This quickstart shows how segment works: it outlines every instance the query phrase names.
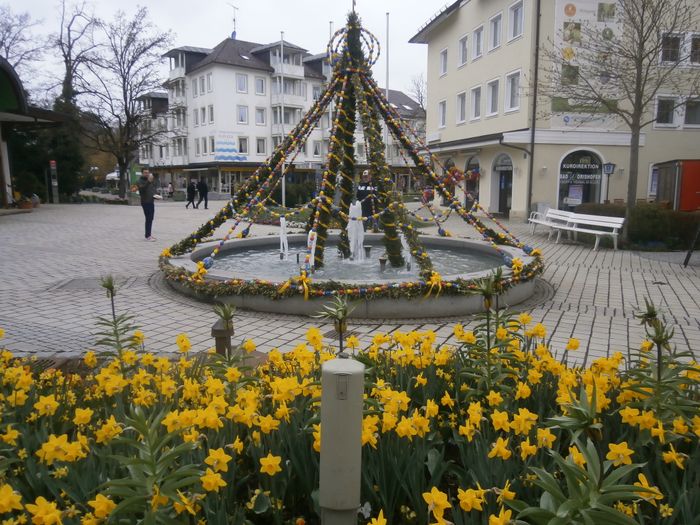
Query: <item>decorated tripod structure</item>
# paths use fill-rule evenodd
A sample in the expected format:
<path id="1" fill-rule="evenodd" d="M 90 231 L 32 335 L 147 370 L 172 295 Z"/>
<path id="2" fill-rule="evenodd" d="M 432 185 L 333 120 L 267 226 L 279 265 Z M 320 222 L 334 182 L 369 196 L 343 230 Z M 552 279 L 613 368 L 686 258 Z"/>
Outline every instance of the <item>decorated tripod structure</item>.
<path id="1" fill-rule="evenodd" d="M 396 296 L 394 288 L 412 288 L 410 296 L 427 291 L 427 295 L 433 292 L 468 293 L 474 283 L 444 282 L 433 269 L 432 263 L 408 217 L 422 219 L 407 210 L 394 188 L 393 178 L 385 156 L 385 144 L 382 138 L 382 121 L 400 147 L 402 155 L 415 165 L 414 172 L 435 188 L 444 201 L 449 202 L 449 213 L 456 213 L 503 255 L 505 265 L 512 269 L 511 281 L 530 279 L 543 269 L 540 253 L 523 244 L 476 203 L 468 210 L 448 188 L 431 166 L 439 160 L 428 154 L 428 160 L 418 152 L 429 150 L 389 103 L 372 76 L 371 68 L 379 56 L 380 48 L 378 40 L 361 26 L 359 18 L 354 10 L 349 14 L 347 25 L 334 34 L 328 45 L 328 56 L 332 66 L 332 75 L 325 89 L 304 117 L 218 214 L 191 235 L 162 253 L 161 266 L 169 278 L 190 284 L 202 291 L 205 286 L 204 277 L 225 242 L 233 236 L 247 236 L 259 213 L 273 202 L 272 195 L 326 111 L 332 110 L 332 122 L 328 152 L 318 193 L 306 206 L 311 209 L 306 227 L 308 243 L 305 259 L 298 275 L 281 284 L 259 281 L 253 282 L 234 279 L 227 283 L 210 284 L 212 294 L 249 292 L 255 290 L 269 296 L 283 296 L 301 291 L 306 299 L 311 295 L 384 295 Z M 421 278 L 417 283 L 351 288 L 341 285 L 311 286 L 311 275 L 315 269 L 323 267 L 328 250 L 328 233 L 334 223 L 341 230 L 337 248 L 343 258 L 351 256 L 347 228 L 350 220 L 371 220 L 379 223 L 388 262 L 393 267 L 405 266 L 402 236 L 419 268 Z M 357 218 L 349 215 L 354 198 L 356 129 L 361 129 L 365 141 L 375 208 L 372 217 Z M 170 257 L 189 252 L 228 219 L 234 223 L 209 256 L 198 262 L 198 271 L 188 274 L 169 265 Z M 517 247 L 534 259 L 526 267 L 519 258 L 500 249 L 503 244 Z M 474 214 L 478 211 L 493 222 L 498 232 L 487 226 Z M 440 217 L 428 207 L 441 235 L 447 234 L 440 225 Z M 292 210 L 281 215 L 291 219 L 300 210 Z M 235 233 L 241 224 L 247 224 L 241 232 Z"/>

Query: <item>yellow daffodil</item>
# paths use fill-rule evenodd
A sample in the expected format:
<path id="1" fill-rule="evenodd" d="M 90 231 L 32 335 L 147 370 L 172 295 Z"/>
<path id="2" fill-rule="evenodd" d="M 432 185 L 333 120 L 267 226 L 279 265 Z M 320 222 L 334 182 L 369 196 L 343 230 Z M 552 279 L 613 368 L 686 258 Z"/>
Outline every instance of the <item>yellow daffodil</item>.
<path id="1" fill-rule="evenodd" d="M 17 492 L 7 483 L 3 483 L 0 487 L 0 515 L 14 510 L 22 510 L 21 495 Z"/>
<path id="2" fill-rule="evenodd" d="M 606 456 L 606 459 L 612 461 L 614 466 L 628 465 L 632 463 L 631 456 L 633 455 L 634 451 L 628 447 L 627 441 L 625 441 L 618 444 L 612 443 L 608 444 L 609 451 Z"/>
<path id="3" fill-rule="evenodd" d="M 651 486 L 648 481 L 645 475 L 639 472 L 638 477 L 638 481 L 633 483 L 634 485 L 645 489 L 647 489 L 643 491 L 637 492 L 637 495 L 643 499 L 649 502 L 654 506 L 657 506 L 656 500 L 662 500 L 664 497 L 657 487 Z"/>
<path id="4" fill-rule="evenodd" d="M 536 444 L 531 444 L 529 438 L 527 438 L 520 444 L 520 451 L 521 449 L 520 456 L 523 462 L 529 457 L 537 453 L 538 448 Z"/>
<path id="5" fill-rule="evenodd" d="M 268 475 L 272 477 L 273 476 L 282 471 L 280 466 L 281 460 L 281 456 L 273 456 L 270 452 L 266 457 L 260 458 L 260 472 Z"/>
<path id="6" fill-rule="evenodd" d="M 233 456 L 227 455 L 222 447 L 217 449 L 211 449 L 205 461 L 206 464 L 211 466 L 215 472 L 228 472 L 228 464 L 231 460 Z"/>
<path id="7" fill-rule="evenodd" d="M 482 506 L 485 500 L 484 495 L 485 491 L 481 489 L 470 489 L 464 490 L 460 488 L 458 490 L 458 499 L 460 504 L 460 508 L 466 512 L 469 512 L 474 509 L 481 511 L 484 510 Z"/>
<path id="8" fill-rule="evenodd" d="M 672 444 L 669 444 L 670 450 L 665 452 L 663 452 L 662 456 L 665 463 L 674 463 L 677 468 L 684 470 L 684 464 L 685 456 L 677 452 Z"/>
<path id="9" fill-rule="evenodd" d="M 368 524 L 369 525 L 387 525 L 387 521 L 384 516 L 382 508 L 376 518 L 372 518 Z"/>
<path id="10" fill-rule="evenodd" d="M 451 508 L 447 494 L 441 491 L 436 487 L 432 487 L 431 491 L 422 494 L 423 498 L 428 505 L 428 509 L 433 515 L 438 523 L 444 523 L 444 513 L 446 509 Z"/>
<path id="11" fill-rule="evenodd" d="M 101 519 L 107 518 L 116 507 L 117 505 L 109 498 L 101 494 L 97 494 L 95 498 L 87 503 L 94 509 L 94 516 Z"/>
<path id="12" fill-rule="evenodd" d="M 511 438 L 505 439 L 498 437 L 496 442 L 492 444 L 490 452 L 488 454 L 488 458 L 491 459 L 497 457 L 503 460 L 506 460 L 510 458 L 513 452 L 508 448 L 509 440 Z"/>
<path id="13" fill-rule="evenodd" d="M 512 515 L 512 510 L 506 510 L 502 506 L 498 515 L 490 515 L 489 518 L 488 525 L 507 525 L 510 523 Z"/>
<path id="14" fill-rule="evenodd" d="M 509 417 L 508 412 L 504 411 L 494 410 L 493 414 L 490 416 L 493 427 L 495 431 L 502 430 L 508 432 L 510 429 Z"/>
<path id="15" fill-rule="evenodd" d="M 200 480 L 205 491 L 210 492 L 218 492 L 220 488 L 225 487 L 227 484 L 218 472 L 214 472 L 211 468 L 207 468 L 205 474 L 200 477 Z"/>
<path id="16" fill-rule="evenodd" d="M 35 525 L 62 525 L 62 514 L 55 502 L 50 502 L 40 495 L 33 504 L 26 504 L 26 509 L 31 515 L 32 523 Z"/>

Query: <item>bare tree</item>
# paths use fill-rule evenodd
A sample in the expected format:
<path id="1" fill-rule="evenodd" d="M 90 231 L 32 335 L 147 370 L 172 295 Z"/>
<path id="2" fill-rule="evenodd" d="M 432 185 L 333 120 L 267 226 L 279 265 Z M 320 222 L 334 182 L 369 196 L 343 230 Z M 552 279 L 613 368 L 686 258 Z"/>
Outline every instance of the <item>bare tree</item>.
<path id="1" fill-rule="evenodd" d="M 126 193 L 128 168 L 138 149 L 143 145 L 155 143 L 167 133 L 167 129 L 158 126 L 150 127 L 151 112 L 140 107 L 139 99 L 160 87 L 162 80 L 157 77 L 162 53 L 170 44 L 172 38 L 170 32 L 161 32 L 149 21 L 147 8 L 142 7 L 129 19 L 124 12 L 118 11 L 111 23 L 99 22 L 98 27 L 106 41 L 86 63 L 86 73 L 79 75 L 78 85 L 85 124 L 84 131 L 91 145 L 99 150 L 111 153 L 115 157 L 120 173 L 119 191 L 122 198 Z"/>
<path id="2" fill-rule="evenodd" d="M 427 95 L 427 84 L 423 72 L 415 75 L 411 78 L 409 90 L 409 95 L 417 102 L 419 107 L 424 111 L 426 111 Z"/>
<path id="3" fill-rule="evenodd" d="M 61 93 L 59 100 L 66 106 L 75 106 L 76 93 L 75 82 L 79 69 L 91 58 L 91 54 L 97 47 L 93 37 L 93 33 L 97 22 L 94 16 L 88 12 L 85 0 L 78 4 L 68 5 L 66 0 L 61 0 L 59 5 L 60 15 L 60 25 L 59 32 L 51 37 L 51 42 L 58 50 L 64 65 L 64 74 L 61 86 Z"/>
<path id="4" fill-rule="evenodd" d="M 14 13 L 8 5 L 0 5 L 0 56 L 4 57 L 15 69 L 28 69 L 32 63 L 40 59 L 42 53 L 46 45 L 32 35 L 32 29 L 41 23 L 37 20 L 33 20 L 28 12 L 20 13 Z"/>
<path id="5" fill-rule="evenodd" d="M 683 44 L 684 36 L 697 27 L 700 11 L 696 0 L 618 0 L 614 3 L 598 5 L 606 11 L 597 15 L 608 23 L 572 24 L 565 26 L 559 45 L 552 43 L 542 52 L 546 62 L 544 80 L 540 87 L 541 93 L 550 97 L 552 102 L 552 112 L 573 112 L 593 118 L 612 116 L 631 131 L 626 217 L 636 202 L 639 165 L 640 136 L 643 128 L 656 121 L 655 101 L 658 94 L 676 95 L 682 103 L 699 92 L 700 74 L 697 68 L 685 67 L 690 64 L 690 47 Z"/>

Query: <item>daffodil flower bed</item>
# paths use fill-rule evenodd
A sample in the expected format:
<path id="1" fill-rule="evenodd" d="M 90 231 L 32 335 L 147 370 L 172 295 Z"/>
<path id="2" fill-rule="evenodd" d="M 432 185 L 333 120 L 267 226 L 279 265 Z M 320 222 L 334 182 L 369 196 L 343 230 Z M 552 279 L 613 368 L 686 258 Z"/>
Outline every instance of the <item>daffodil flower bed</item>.
<path id="1" fill-rule="evenodd" d="M 443 523 L 502 525 L 512 523 L 695 523 L 700 513 L 700 367 L 688 356 L 676 354 L 667 340 L 645 340 L 639 352 L 599 359 L 584 368 L 567 365 L 580 346 L 574 338 L 558 353 L 546 345 L 546 329 L 526 315 L 514 316 L 490 312 L 473 331 L 455 325 L 456 345 L 441 344 L 433 331 L 376 335 L 368 348 L 359 349 L 359 341 L 351 335 L 345 343 L 367 367 L 363 426 L 362 504 L 358 521 L 375 525 Z M 322 363 L 334 357 L 334 351 L 315 328 L 290 352 L 271 351 L 266 362 L 254 368 L 246 363 L 256 343 L 247 340 L 228 357 L 206 352 L 194 356 L 185 333 L 173 338 L 181 358 L 172 359 L 147 353 L 145 335 L 131 331 L 111 354 L 86 353 L 82 374 L 33 370 L 32 360 L 18 359 L 5 349 L 0 356 L 2 418 L 0 424 L 0 518 L 3 524 L 196 523 L 220 524 L 267 523 L 319 523 L 318 492 L 320 441 L 320 372 Z"/>

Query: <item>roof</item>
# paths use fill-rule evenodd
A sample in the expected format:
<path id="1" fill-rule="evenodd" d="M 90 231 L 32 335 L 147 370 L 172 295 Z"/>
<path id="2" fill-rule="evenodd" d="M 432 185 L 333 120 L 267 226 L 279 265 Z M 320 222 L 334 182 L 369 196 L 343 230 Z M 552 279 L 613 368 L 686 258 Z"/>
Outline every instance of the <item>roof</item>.
<path id="1" fill-rule="evenodd" d="M 234 40 L 230 38 L 226 38 L 213 49 L 208 55 L 195 65 L 191 71 L 197 70 L 211 64 L 221 64 L 261 70 L 272 72 L 273 70 L 268 63 L 253 54 L 253 49 L 261 47 L 260 44 L 239 40 Z"/>
<path id="2" fill-rule="evenodd" d="M 425 118 L 425 111 L 419 107 L 418 103 L 402 91 L 389 89 L 388 100 L 391 106 L 396 109 L 400 116 L 407 118 Z M 385 90 L 381 89 L 383 93 Z"/>
<path id="3" fill-rule="evenodd" d="M 322 53 L 315 54 L 313 55 L 305 56 L 302 60 L 304 63 L 317 61 L 327 59 L 328 55 L 327 51 Z"/>
<path id="4" fill-rule="evenodd" d="M 463 0 L 457 0 L 450 4 L 446 5 L 421 27 L 418 31 L 409 41 L 409 43 L 427 43 L 429 32 L 449 17 L 454 12 L 458 9 L 462 1 Z"/>
<path id="5" fill-rule="evenodd" d="M 167 92 L 160 92 L 152 91 L 139 96 L 137 99 L 153 98 L 160 99 L 168 99 L 168 95 Z"/>
<path id="6" fill-rule="evenodd" d="M 278 47 L 282 44 L 282 40 L 268 44 L 261 45 L 257 43 L 257 47 L 251 49 L 251 53 L 256 53 L 264 51 L 270 49 Z M 284 48 L 294 49 L 302 52 L 306 52 L 307 50 L 289 42 L 284 40 Z"/>
<path id="7" fill-rule="evenodd" d="M 165 57 L 171 57 L 178 53 L 178 52 L 197 53 L 206 55 L 212 52 L 212 49 L 208 48 L 204 48 L 189 46 L 182 46 L 170 50 L 162 56 Z"/>
<path id="8" fill-rule="evenodd" d="M 27 100 L 23 85 L 15 70 L 8 61 L 0 56 L 0 111 L 7 110 L 22 113 L 27 113 Z"/>

